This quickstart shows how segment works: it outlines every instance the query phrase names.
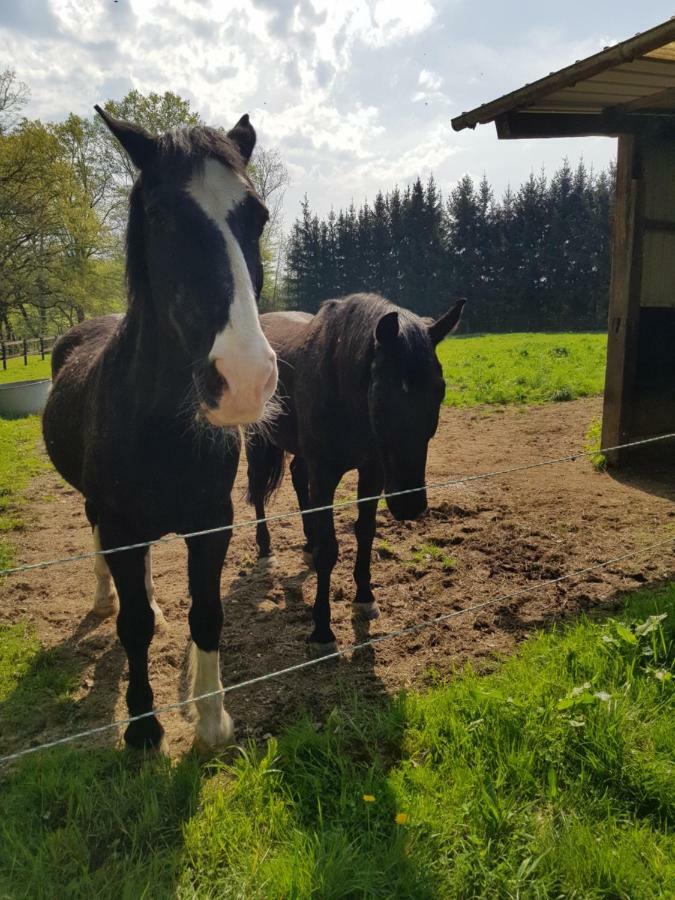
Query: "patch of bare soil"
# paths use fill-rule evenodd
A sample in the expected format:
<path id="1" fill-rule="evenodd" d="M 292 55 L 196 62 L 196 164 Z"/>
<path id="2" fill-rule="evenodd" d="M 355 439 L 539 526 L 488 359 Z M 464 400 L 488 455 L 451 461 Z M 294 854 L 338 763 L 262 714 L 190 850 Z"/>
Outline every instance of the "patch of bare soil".
<path id="1" fill-rule="evenodd" d="M 674 514 L 675 479 L 650 467 L 616 477 L 594 472 L 584 457 L 577 461 L 432 491 L 428 514 L 417 523 L 396 523 L 386 510 L 380 510 L 373 556 L 374 588 L 383 616 L 369 625 L 352 622 L 355 507 L 335 513 L 341 555 L 333 577 L 333 625 L 341 646 L 461 609 L 667 538 Z M 578 579 L 545 586 L 518 600 L 494 605 L 408 636 L 392 639 L 344 658 L 234 692 L 225 698 L 241 739 L 273 733 L 305 707 L 317 721 L 350 690 L 372 700 L 450 673 L 468 660 L 487 667 L 497 654 L 509 652 L 529 631 L 578 614 L 580 610 L 613 608 L 623 592 L 672 577 L 674 555 L 669 545 L 654 554 L 625 561 Z M 91 614 L 94 582 L 91 559 L 9 578 L 2 586 L 0 621 L 29 620 L 44 644 L 77 675 L 76 702 L 65 717 L 56 704 L 27 712 L 25 730 L 0 737 L 3 752 L 125 716 L 126 665 L 112 619 L 101 622 Z M 254 528 L 235 529 L 222 581 L 225 616 L 221 658 L 225 686 L 305 660 L 315 580 L 303 563 L 301 520 L 296 516 L 270 524 L 278 567 L 264 571 L 257 566 Z M 428 482 L 460 477 L 557 456 L 581 448 L 589 421 L 601 411 L 599 398 L 527 409 L 442 411 L 441 425 L 429 451 Z M 157 706 L 181 698 L 187 638 L 186 552 L 180 541 L 153 549 L 157 599 L 167 619 L 167 628 L 151 645 L 151 678 Z M 28 503 L 32 526 L 16 536 L 17 558 L 30 562 L 82 552 L 92 545 L 80 497 L 51 472 L 33 482 Z M 191 745 L 192 727 L 179 711 L 162 715 L 172 752 L 182 752 Z M 297 509 L 288 477 L 268 513 Z M 241 467 L 235 496 L 237 520 L 253 518 L 243 499 L 245 469 Z M 349 476 L 338 489 L 338 500 L 355 495 L 355 479 Z M 113 730 L 95 740 L 110 745 L 121 737 Z"/>

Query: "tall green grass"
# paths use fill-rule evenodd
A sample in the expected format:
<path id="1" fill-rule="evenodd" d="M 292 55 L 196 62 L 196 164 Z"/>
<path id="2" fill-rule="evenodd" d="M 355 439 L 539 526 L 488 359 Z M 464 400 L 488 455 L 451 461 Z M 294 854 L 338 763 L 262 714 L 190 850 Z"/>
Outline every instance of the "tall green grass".
<path id="1" fill-rule="evenodd" d="M 607 338 L 605 334 L 523 334 L 461 336 L 450 338 L 439 345 L 437 352 L 442 365 L 447 386 L 445 403 L 453 406 L 466 407 L 482 404 L 534 404 L 552 401 L 564 401 L 600 393 L 603 388 Z"/>
<path id="2" fill-rule="evenodd" d="M 201 766 L 192 754 L 173 764 L 163 759 L 146 762 L 112 751 L 61 751 L 25 761 L 0 781 L 0 897 L 398 897 L 421 898 L 511 897 L 664 898 L 675 884 L 673 822 L 675 799 L 672 665 L 675 616 L 675 586 L 634 594 L 619 619 L 581 622 L 531 639 L 487 677 L 467 671 L 421 695 L 407 694 L 366 705 L 348 695 L 320 727 L 307 716 L 261 747 L 249 746 L 232 761 Z"/>

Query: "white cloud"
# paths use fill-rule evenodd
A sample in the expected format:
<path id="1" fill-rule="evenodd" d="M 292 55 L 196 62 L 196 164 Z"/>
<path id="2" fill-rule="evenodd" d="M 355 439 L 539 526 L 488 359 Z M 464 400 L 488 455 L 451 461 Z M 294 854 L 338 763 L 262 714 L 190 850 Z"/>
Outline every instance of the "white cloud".
<path id="1" fill-rule="evenodd" d="M 92 0 L 0 0 L 0 68 L 10 65 L 33 90 L 28 115 L 49 119 L 63 118 L 70 110 L 90 116 L 93 103 L 120 96 L 133 86 L 144 92 L 172 90 L 185 95 L 209 123 L 228 125 L 248 110 L 264 144 L 279 146 L 295 180 L 287 201 L 288 219 L 296 215 L 298 199 L 306 192 L 319 213 L 387 189 L 433 170 L 445 193 L 464 170 L 487 173 L 499 194 L 509 180 L 515 186 L 543 161 L 551 169 L 565 152 L 573 160 L 583 153 L 589 163 L 604 166 L 613 153 L 609 140 L 497 142 L 492 125 L 455 135 L 449 118 L 669 16 L 668 0 L 652 0 L 649 11 L 612 4 L 612 38 L 607 38 L 607 1 L 596 5 L 580 0 L 569 0 L 565 11 L 543 4 L 519 11 L 499 0 L 484 0 L 479 12 L 466 0 L 230 0 Z"/>

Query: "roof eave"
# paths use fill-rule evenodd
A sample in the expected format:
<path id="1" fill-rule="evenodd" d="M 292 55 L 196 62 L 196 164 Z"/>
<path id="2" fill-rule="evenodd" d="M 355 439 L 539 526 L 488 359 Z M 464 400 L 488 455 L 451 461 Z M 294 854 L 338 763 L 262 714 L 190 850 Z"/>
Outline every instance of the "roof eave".
<path id="1" fill-rule="evenodd" d="M 595 75 L 612 66 L 628 62 L 668 43 L 675 39 L 675 17 L 655 27 L 540 79 L 534 82 L 452 119 L 451 123 L 454 130 L 458 131 L 494 121 L 498 116 L 530 104 L 550 92 L 568 87 L 578 81 Z"/>

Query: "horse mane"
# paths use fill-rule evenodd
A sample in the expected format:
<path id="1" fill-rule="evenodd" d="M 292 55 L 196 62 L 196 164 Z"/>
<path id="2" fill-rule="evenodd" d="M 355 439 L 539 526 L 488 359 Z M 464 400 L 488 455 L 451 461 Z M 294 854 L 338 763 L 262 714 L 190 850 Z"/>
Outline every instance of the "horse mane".
<path id="1" fill-rule="evenodd" d="M 417 372 L 421 372 L 432 348 L 425 322 L 413 312 L 397 305 L 375 293 L 351 294 L 339 300 L 327 300 L 320 306 L 321 316 L 326 318 L 330 332 L 335 335 L 339 333 L 340 337 L 338 352 L 345 355 L 353 366 L 356 360 L 364 364 L 364 373 L 369 370 L 374 350 L 374 334 L 377 323 L 382 316 L 391 312 L 397 312 L 399 321 L 399 345 L 403 350 L 404 365 L 409 377 L 414 379 Z"/>

